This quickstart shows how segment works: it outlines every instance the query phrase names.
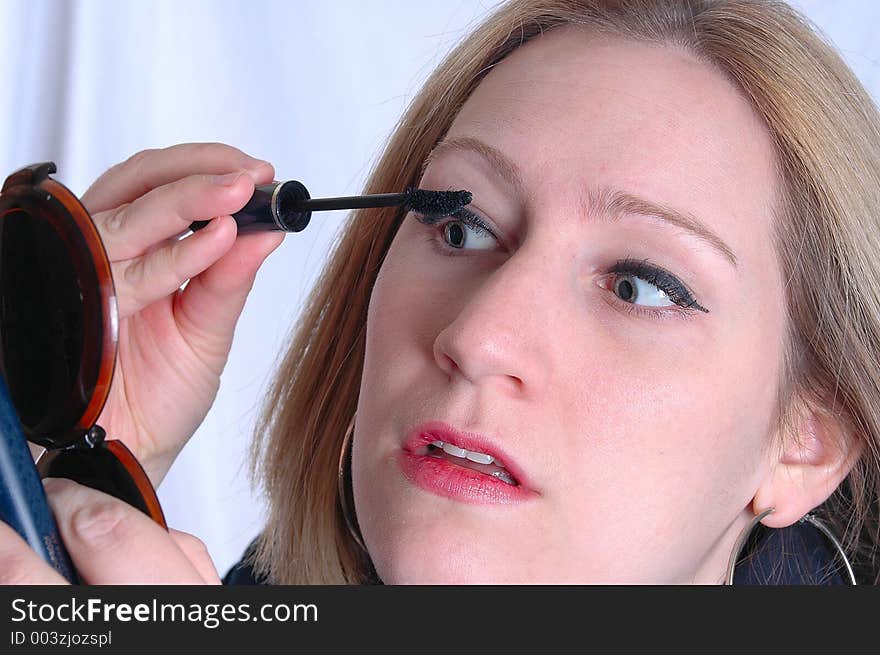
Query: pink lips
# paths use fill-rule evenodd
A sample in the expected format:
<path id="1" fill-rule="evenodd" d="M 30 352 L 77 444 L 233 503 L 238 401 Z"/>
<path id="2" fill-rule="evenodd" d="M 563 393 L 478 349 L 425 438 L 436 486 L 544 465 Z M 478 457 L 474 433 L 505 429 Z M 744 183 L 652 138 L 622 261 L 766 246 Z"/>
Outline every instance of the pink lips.
<path id="1" fill-rule="evenodd" d="M 530 486 L 525 475 L 515 462 L 501 450 L 499 446 L 483 435 L 462 432 L 441 421 L 432 421 L 418 426 L 409 433 L 398 458 L 401 469 L 405 477 L 419 487 L 436 494 L 466 503 L 483 504 L 507 504 L 525 501 L 538 495 Z M 490 475 L 457 465 L 453 462 L 426 454 L 426 447 L 436 439 L 468 450 L 481 452 L 492 456 L 501 462 L 518 484 L 511 485 Z"/>

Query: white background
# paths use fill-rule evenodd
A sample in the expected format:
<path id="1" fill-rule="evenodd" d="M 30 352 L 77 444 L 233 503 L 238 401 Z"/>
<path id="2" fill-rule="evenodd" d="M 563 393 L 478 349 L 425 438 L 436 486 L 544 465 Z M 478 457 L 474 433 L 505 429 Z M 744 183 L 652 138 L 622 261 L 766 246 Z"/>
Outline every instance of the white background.
<path id="1" fill-rule="evenodd" d="M 3 28 L 0 62 L 0 179 L 25 164 L 52 159 L 58 166 L 57 178 L 79 195 L 108 167 L 143 149 L 195 141 L 227 142 L 276 165 L 276 179 L 299 179 L 314 196 L 357 195 L 399 116 L 434 66 L 497 3 L 475 0 L 433 2 L 328 0 L 0 0 L 0 24 Z M 262 267 L 240 321 L 216 403 L 158 491 L 170 526 L 203 538 L 222 576 L 261 527 L 265 506 L 247 480 L 247 444 L 271 370 L 344 217 L 342 212 L 316 213 L 305 232 L 289 235 Z M 871 0 L 804 0 L 796 2 L 833 40 L 875 99 L 880 98 L 880 49 L 875 28 L 880 24 L 880 4 Z"/>

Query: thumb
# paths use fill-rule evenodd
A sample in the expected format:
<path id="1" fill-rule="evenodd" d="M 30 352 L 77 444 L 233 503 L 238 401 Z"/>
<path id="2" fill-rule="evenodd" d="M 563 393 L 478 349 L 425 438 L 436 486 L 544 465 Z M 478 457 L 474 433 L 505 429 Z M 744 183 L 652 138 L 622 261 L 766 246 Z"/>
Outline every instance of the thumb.
<path id="1" fill-rule="evenodd" d="M 203 584 L 205 580 L 168 533 L 139 510 L 116 498 L 68 480 L 47 478 L 44 482 L 48 500 L 55 516 L 64 542 L 82 581 L 87 584 Z"/>

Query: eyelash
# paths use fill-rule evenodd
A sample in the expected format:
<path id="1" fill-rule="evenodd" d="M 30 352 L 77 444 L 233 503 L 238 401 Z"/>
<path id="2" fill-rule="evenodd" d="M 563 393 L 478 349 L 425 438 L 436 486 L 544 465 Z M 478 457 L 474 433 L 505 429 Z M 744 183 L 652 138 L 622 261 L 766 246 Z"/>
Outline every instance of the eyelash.
<path id="1" fill-rule="evenodd" d="M 626 258 L 614 264 L 608 272 L 608 275 L 629 275 L 640 279 L 663 291 L 672 302 L 679 307 L 675 312 L 681 316 L 689 318 L 691 313 L 695 311 L 709 313 L 708 309 L 699 304 L 692 294 L 680 280 L 663 268 L 649 263 L 647 259 L 641 260 L 633 258 Z M 659 319 L 661 314 L 668 314 L 669 308 L 665 310 L 640 306 L 620 300 L 629 310 L 647 314 Z"/>
<path id="2" fill-rule="evenodd" d="M 673 275 L 661 267 L 649 263 L 647 259 L 641 260 L 629 257 L 617 261 L 605 275 L 629 275 L 640 279 L 662 290 L 678 308 L 669 307 L 660 309 L 630 303 L 616 297 L 614 303 L 617 307 L 627 312 L 661 320 L 675 316 L 690 319 L 695 311 L 709 313 L 708 309 L 700 305 L 684 284 Z M 444 232 L 447 224 L 455 221 L 469 226 L 478 232 L 484 231 L 497 240 L 496 234 L 475 214 L 463 208 L 447 217 L 431 217 L 420 214 L 414 214 L 417 220 L 427 226 L 436 226 L 428 240 L 439 254 L 451 257 L 461 256 L 461 250 L 445 245 Z M 444 221 L 444 218 L 453 219 Z"/>
<path id="3" fill-rule="evenodd" d="M 458 222 L 470 226 L 478 233 L 485 232 L 497 240 L 498 238 L 485 222 L 478 216 L 464 207 L 446 217 L 430 217 L 416 213 L 415 216 L 418 221 L 428 226 L 436 226 L 437 228 L 429 238 L 429 242 L 433 245 L 439 254 L 452 257 L 461 256 L 461 249 L 453 248 L 445 244 L 443 237 L 446 225 L 453 222 Z M 442 220 L 447 217 L 453 220 Z"/>

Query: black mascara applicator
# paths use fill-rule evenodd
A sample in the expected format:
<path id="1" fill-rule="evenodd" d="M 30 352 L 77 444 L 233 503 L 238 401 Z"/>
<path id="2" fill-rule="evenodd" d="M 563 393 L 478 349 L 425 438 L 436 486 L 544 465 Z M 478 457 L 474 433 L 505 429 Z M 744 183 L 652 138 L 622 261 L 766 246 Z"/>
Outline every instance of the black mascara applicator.
<path id="1" fill-rule="evenodd" d="M 238 233 L 265 231 L 300 232 L 308 225 L 313 211 L 341 210 L 400 206 L 429 218 L 438 218 L 451 215 L 472 201 L 472 194 L 467 191 L 440 191 L 408 188 L 405 192 L 330 198 L 311 198 L 305 186 L 296 180 L 257 186 L 252 197 L 242 209 L 232 215 L 238 226 Z M 191 224 L 190 229 L 196 231 L 206 226 L 211 221 L 196 221 Z"/>

